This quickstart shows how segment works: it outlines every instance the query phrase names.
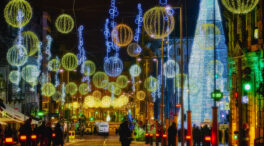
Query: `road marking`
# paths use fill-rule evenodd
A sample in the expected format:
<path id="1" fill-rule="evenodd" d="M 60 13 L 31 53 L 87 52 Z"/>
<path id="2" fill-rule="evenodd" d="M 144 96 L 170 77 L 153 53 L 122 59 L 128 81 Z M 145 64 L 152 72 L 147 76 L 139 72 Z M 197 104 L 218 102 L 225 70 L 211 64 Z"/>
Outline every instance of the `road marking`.
<path id="1" fill-rule="evenodd" d="M 107 139 L 105 138 L 103 145 L 104 146 L 106 146 L 106 143 Z"/>

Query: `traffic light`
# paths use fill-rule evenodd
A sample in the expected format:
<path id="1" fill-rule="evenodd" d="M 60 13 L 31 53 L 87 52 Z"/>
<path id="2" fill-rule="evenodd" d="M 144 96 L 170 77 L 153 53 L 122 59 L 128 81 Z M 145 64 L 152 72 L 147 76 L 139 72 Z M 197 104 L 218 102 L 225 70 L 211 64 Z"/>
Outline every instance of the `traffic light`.
<path id="1" fill-rule="evenodd" d="M 219 90 L 215 90 L 215 91 L 211 93 L 211 98 L 212 98 L 216 101 L 220 101 L 223 97 L 223 93 Z"/>
<path id="2" fill-rule="evenodd" d="M 244 90 L 246 91 L 250 91 L 251 89 L 251 84 L 249 83 L 245 83 L 244 86 Z"/>
<path id="3" fill-rule="evenodd" d="M 236 90 L 234 93 L 234 98 L 237 99 L 238 97 L 238 92 Z"/>
<path id="4" fill-rule="evenodd" d="M 251 75 L 251 69 L 248 67 L 246 67 L 243 71 L 243 90 L 247 92 L 251 90 L 251 84 L 250 81 L 251 83 L 251 78 L 250 73 Z"/>
<path id="5" fill-rule="evenodd" d="M 238 137 L 239 132 L 237 131 L 235 131 L 234 134 L 234 139 L 237 140 L 238 140 L 239 136 Z"/>

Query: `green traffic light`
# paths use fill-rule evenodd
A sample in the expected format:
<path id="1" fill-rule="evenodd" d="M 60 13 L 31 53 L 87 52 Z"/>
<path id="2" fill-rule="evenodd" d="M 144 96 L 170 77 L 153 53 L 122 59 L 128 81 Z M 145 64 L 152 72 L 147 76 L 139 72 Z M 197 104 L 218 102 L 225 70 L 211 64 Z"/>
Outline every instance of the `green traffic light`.
<path id="1" fill-rule="evenodd" d="M 238 139 L 238 135 L 234 135 L 234 139 L 237 140 Z"/>

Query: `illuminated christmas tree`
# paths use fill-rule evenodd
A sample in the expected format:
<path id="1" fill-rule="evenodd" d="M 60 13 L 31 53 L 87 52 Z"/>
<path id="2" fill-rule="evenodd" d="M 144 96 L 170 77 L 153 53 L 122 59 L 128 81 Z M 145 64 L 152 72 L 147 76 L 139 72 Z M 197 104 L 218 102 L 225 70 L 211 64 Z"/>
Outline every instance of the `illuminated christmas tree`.
<path id="1" fill-rule="evenodd" d="M 197 21 L 193 44 L 189 62 L 189 89 L 190 105 L 192 113 L 192 122 L 198 124 L 205 121 L 211 120 L 212 114 L 213 99 L 211 98 L 211 94 L 214 89 L 214 76 L 216 77 L 216 89 L 220 90 L 224 93 L 224 97 L 228 96 L 227 88 L 227 46 L 225 43 L 225 37 L 223 28 L 222 23 L 222 19 L 220 13 L 219 5 L 218 1 L 210 0 L 201 0 L 200 5 L 199 17 Z M 186 79 L 184 86 L 184 98 L 185 110 L 188 110 L 188 83 Z M 214 73 L 214 42 L 216 47 L 216 76 Z M 224 104 L 221 100 L 220 104 Z M 213 7 L 215 2 L 215 8 Z M 215 41 L 213 40 L 215 35 Z"/>

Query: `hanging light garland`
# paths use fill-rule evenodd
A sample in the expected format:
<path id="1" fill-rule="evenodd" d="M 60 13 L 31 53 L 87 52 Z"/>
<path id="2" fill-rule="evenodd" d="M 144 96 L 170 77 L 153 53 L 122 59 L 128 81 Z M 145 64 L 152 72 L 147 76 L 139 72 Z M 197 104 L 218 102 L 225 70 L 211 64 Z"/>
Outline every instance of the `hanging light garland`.
<path id="1" fill-rule="evenodd" d="M 118 87 L 122 89 L 127 87 L 128 83 L 128 79 L 127 76 L 123 75 L 122 75 L 118 76 L 118 78 L 116 79 L 116 83 Z"/>
<path id="2" fill-rule="evenodd" d="M 32 9 L 30 5 L 27 1 L 23 0 L 11 0 L 6 6 L 4 10 L 4 17 L 7 23 L 11 26 L 16 28 L 20 28 L 23 27 L 29 23 L 32 17 Z"/>
<path id="3" fill-rule="evenodd" d="M 156 7 L 152 8 L 145 13 L 143 19 L 143 25 L 146 32 L 151 38 L 158 39 L 162 39 L 166 37 L 173 31 L 175 23 L 174 18 L 171 14 L 167 13 L 167 10 L 164 8 L 166 7 Z"/>
<path id="4" fill-rule="evenodd" d="M 83 33 L 84 27 L 82 24 L 78 29 L 78 39 L 79 37 L 78 52 L 77 56 L 78 58 L 78 65 L 82 65 L 85 61 L 87 59 L 85 50 L 83 44 L 84 46 Z M 82 66 L 81 71 L 81 73 L 84 73 L 84 70 Z"/>
<path id="5" fill-rule="evenodd" d="M 92 94 L 93 97 L 100 99 L 102 97 L 102 93 L 98 90 L 95 90 Z"/>
<path id="6" fill-rule="evenodd" d="M 101 101 L 102 108 L 109 108 L 111 105 L 111 97 L 109 96 L 104 96 Z"/>
<path id="7" fill-rule="evenodd" d="M 147 94 L 143 91 L 138 91 L 136 94 L 137 99 L 141 101 L 143 101 L 145 99 L 146 95 Z"/>
<path id="8" fill-rule="evenodd" d="M 168 59 L 164 65 L 164 74 L 166 78 L 174 78 L 177 73 L 179 73 L 179 66 L 174 60 L 170 59 L 169 60 Z"/>
<path id="9" fill-rule="evenodd" d="M 60 60 L 56 58 L 57 59 L 53 59 L 48 62 L 48 69 L 51 71 L 56 72 L 60 69 L 61 63 L 60 65 Z"/>
<path id="10" fill-rule="evenodd" d="M 30 31 L 26 31 L 22 33 L 22 44 L 27 50 L 27 54 L 28 56 L 32 56 L 36 54 L 39 51 L 40 47 L 39 43 L 40 43 L 38 38 L 36 34 L 34 32 Z"/>
<path id="11" fill-rule="evenodd" d="M 131 28 L 125 24 L 119 24 L 112 30 L 111 35 L 112 39 L 115 44 L 120 47 L 124 47 L 128 45 L 132 42 L 133 38 L 133 32 Z"/>
<path id="12" fill-rule="evenodd" d="M 17 71 L 12 71 L 10 72 L 8 77 L 10 82 L 16 85 L 18 85 L 21 79 L 20 73 Z"/>
<path id="13" fill-rule="evenodd" d="M 252 11 L 256 6 L 259 2 L 259 0 L 221 0 L 225 8 L 229 11 L 236 14 L 246 14 Z"/>
<path id="14" fill-rule="evenodd" d="M 55 79 L 55 87 L 58 87 L 60 83 L 59 76 L 59 69 L 56 70 Z M 56 56 L 56 61 L 57 59 L 60 63 L 59 57 L 57 56 Z"/>
<path id="15" fill-rule="evenodd" d="M 58 91 L 56 91 L 54 95 L 52 97 L 53 100 L 57 102 L 60 100 L 61 100 L 62 96 L 62 94 Z"/>
<path id="16" fill-rule="evenodd" d="M 141 69 L 139 65 L 135 64 L 131 66 L 129 70 L 130 75 L 133 77 L 138 77 L 141 73 Z"/>
<path id="17" fill-rule="evenodd" d="M 55 25 L 58 31 L 63 34 L 67 34 L 71 32 L 73 30 L 74 26 L 74 21 L 72 17 L 70 15 L 66 14 L 60 14 L 62 15 L 58 16 L 55 22 Z"/>
<path id="18" fill-rule="evenodd" d="M 89 95 L 90 96 L 86 96 L 84 102 L 84 108 L 90 108 L 94 107 L 95 103 L 95 101 L 94 97 Z"/>
<path id="19" fill-rule="evenodd" d="M 96 66 L 94 62 L 90 60 L 88 60 L 83 63 L 84 73 L 83 71 L 84 75 L 89 76 L 93 75 L 94 74 L 96 70 Z"/>
<path id="20" fill-rule="evenodd" d="M 155 92 L 156 91 L 158 86 L 158 82 L 157 79 L 151 76 L 147 78 L 144 83 L 144 87 L 150 92 Z"/>
<path id="21" fill-rule="evenodd" d="M 81 95 L 85 95 L 89 93 L 90 92 L 90 88 L 88 84 L 86 83 L 81 83 L 79 87 L 79 92 Z"/>
<path id="22" fill-rule="evenodd" d="M 75 70 L 78 66 L 78 60 L 77 56 L 72 53 L 68 53 L 66 54 L 62 57 L 62 61 L 61 61 L 63 68 L 67 70 L 67 71 L 71 71 Z"/>
<path id="23" fill-rule="evenodd" d="M 56 91 L 56 89 L 54 85 L 52 83 L 48 82 L 44 84 L 43 84 L 41 89 L 42 93 L 43 96 L 50 97 L 54 95 Z"/>
<path id="24" fill-rule="evenodd" d="M 115 56 L 113 56 L 111 57 L 106 60 L 105 61 L 104 66 L 104 70 L 106 74 L 112 77 L 116 77 L 120 75 L 122 73 L 123 69 L 123 63 L 121 59 Z"/>
<path id="25" fill-rule="evenodd" d="M 35 65 L 26 65 L 26 66 L 22 68 L 22 70 L 21 75 L 24 80 L 29 83 L 33 83 L 38 79 L 40 72 L 37 66 Z"/>
<path id="26" fill-rule="evenodd" d="M 65 90 L 66 88 L 65 92 L 66 90 L 66 94 L 70 94 L 72 96 L 76 94 L 78 90 L 78 89 L 77 85 L 73 82 L 69 82 L 66 86 Z"/>
<path id="27" fill-rule="evenodd" d="M 98 72 L 93 75 L 93 80 L 92 78 L 94 86 L 97 88 L 103 88 L 107 87 L 109 79 L 107 75 L 103 72 Z"/>
<path id="28" fill-rule="evenodd" d="M 14 45 L 14 46 L 9 49 L 8 48 L 7 56 L 7 60 L 10 65 L 13 66 L 19 67 L 24 65 L 27 61 L 28 58 L 26 48 L 24 46 L 20 45 Z"/>

